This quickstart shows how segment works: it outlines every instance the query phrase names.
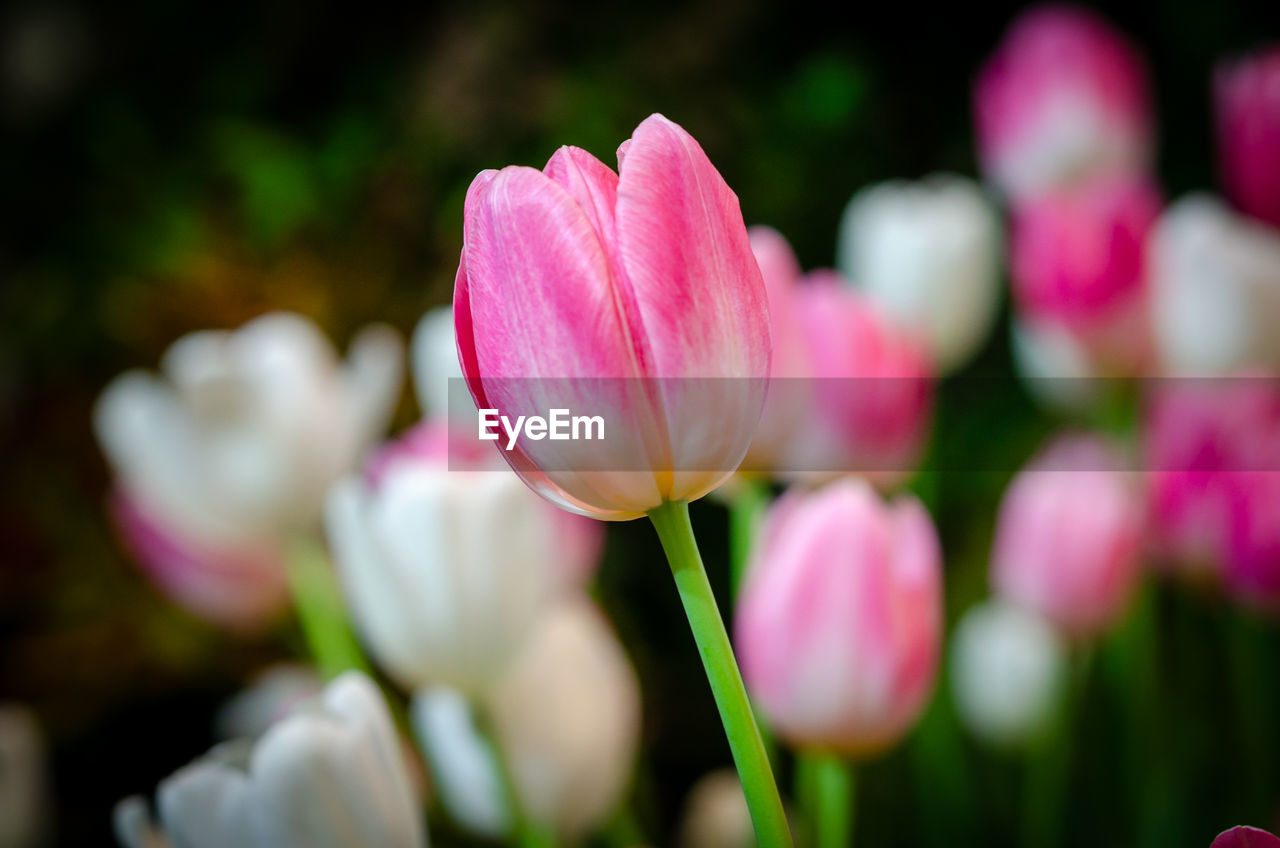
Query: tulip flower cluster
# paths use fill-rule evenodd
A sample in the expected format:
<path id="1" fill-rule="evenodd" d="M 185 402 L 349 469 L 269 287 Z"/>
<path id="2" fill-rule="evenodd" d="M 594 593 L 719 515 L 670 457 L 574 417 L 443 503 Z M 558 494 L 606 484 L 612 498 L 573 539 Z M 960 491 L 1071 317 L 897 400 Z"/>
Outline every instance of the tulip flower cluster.
<path id="1" fill-rule="evenodd" d="M 272 313 L 233 330 L 183 337 L 162 358 L 163 377 L 126 373 L 102 394 L 93 423 L 115 475 L 109 503 L 123 543 L 178 606 L 243 634 L 279 620 L 291 597 L 316 666 L 277 667 L 223 710 L 218 732 L 229 740 L 160 783 L 154 806 L 135 796 L 116 808 L 116 834 L 130 848 L 208 844 L 426 846 L 425 794 L 470 834 L 528 844 L 585 843 L 626 803 L 641 737 L 641 680 L 589 587 L 603 554 L 605 521 L 652 520 L 691 629 L 738 773 L 707 776 L 691 794 L 681 834 L 691 844 L 789 846 L 795 829 L 819 848 L 850 843 L 854 767 L 904 741 L 930 704 L 946 656 L 957 717 L 985 742 L 1030 751 L 1051 732 L 1069 733 L 1070 665 L 1114 631 L 1135 603 L 1147 556 L 1192 579 L 1212 578 L 1255 609 L 1280 604 L 1280 388 L 1267 376 L 1280 366 L 1280 100 L 1280 60 L 1273 50 L 1223 66 L 1214 82 L 1225 200 L 1197 195 L 1166 205 L 1152 171 L 1156 125 L 1142 56 L 1093 12 L 1051 6 L 1020 16 L 976 79 L 974 108 L 980 164 L 988 186 L 948 173 L 857 190 L 839 223 L 836 269 L 805 272 L 785 236 L 768 226 L 747 227 L 738 198 L 697 141 L 681 126 L 655 113 L 618 147 L 616 170 L 578 147 L 560 147 L 541 169 L 516 165 L 478 173 L 467 192 L 453 302 L 421 317 L 409 348 L 423 420 L 381 445 L 403 383 L 400 341 L 385 327 L 361 332 L 344 363 L 306 318 Z M 1054 400 L 1086 405 L 1100 397 L 1084 378 L 1235 374 L 1219 384 L 1170 379 L 1149 392 L 1134 447 L 1112 431 L 1059 433 L 1011 477 L 991 529 L 989 598 L 965 612 L 945 650 L 944 550 L 928 498 L 901 491 L 927 456 L 937 383 L 978 358 L 999 315 L 1002 266 L 1008 267 L 1014 356 L 1033 387 Z M 723 487 L 734 521 L 733 621 L 726 629 L 699 550 L 687 504 Z M 485 415 L 527 420 L 562 408 L 607 420 L 607 440 L 540 439 L 528 430 L 495 447 L 471 438 Z M 785 811 L 769 755 L 773 740 L 793 750 L 796 810 Z M 391 716 L 408 716 L 409 742 Z"/>

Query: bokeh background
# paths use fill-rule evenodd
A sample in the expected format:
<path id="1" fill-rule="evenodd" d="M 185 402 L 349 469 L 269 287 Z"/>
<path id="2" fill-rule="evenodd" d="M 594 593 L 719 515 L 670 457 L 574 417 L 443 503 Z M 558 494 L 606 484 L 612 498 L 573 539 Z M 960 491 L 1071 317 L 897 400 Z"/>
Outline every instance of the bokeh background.
<path id="1" fill-rule="evenodd" d="M 871 182 L 944 170 L 975 175 L 970 84 L 1019 4 L 862 3 L 837 12 L 814 4 L 713 1 L 605 10 L 596 4 L 458 2 L 394 11 L 367 4 L 225 2 L 197 7 L 160 3 L 10 3 L 0 17 L 0 176 L 6 213 L 0 241 L 0 441 L 4 444 L 0 515 L 0 696 L 34 708 L 49 740 L 58 844 L 107 844 L 112 803 L 155 782 L 208 747 L 215 708 L 257 669 L 303 649 L 291 628 L 240 640 L 172 607 L 119 549 L 103 505 L 110 477 L 89 428 L 93 400 L 113 375 L 132 366 L 152 367 L 171 340 L 193 329 L 236 326 L 267 309 L 292 309 L 314 318 L 342 344 L 365 322 L 385 320 L 407 334 L 425 309 L 449 300 L 461 244 L 462 197 L 476 171 L 509 163 L 541 164 L 559 144 L 578 144 L 606 160 L 642 118 L 658 110 L 689 129 L 739 194 L 747 223 L 769 223 L 788 235 L 806 268 L 833 263 L 838 217 L 853 191 Z M 1101 646 L 1073 750 L 1064 844 L 1129 845 L 1154 833 L 1168 846 L 1198 846 L 1233 822 L 1280 823 L 1280 627 L 1229 613 L 1225 602 L 1164 582 L 1147 587 L 1133 615 L 1159 615 L 1159 710 L 1136 716 L 1124 682 L 1137 672 L 1122 635 Z M 597 591 L 634 660 L 643 686 L 645 726 L 635 808 L 657 844 L 668 844 L 684 793 L 698 775 L 728 762 L 728 750 L 657 541 L 646 522 L 612 526 Z M 921 725 L 904 744 L 862 770 L 856 841 L 867 846 L 1017 843 L 1019 763 L 976 747 L 959 729 L 943 681 Z M 1158 173 L 1168 197 L 1216 185 L 1208 77 L 1216 59 L 1280 36 L 1274 2 L 1151 2 L 1100 10 L 1144 50 L 1151 69 L 1160 133 Z M 1011 381 L 980 410 L 941 393 L 932 451 L 975 458 L 977 472 L 921 472 L 911 485 L 931 507 L 945 547 L 948 621 L 985 593 L 994 511 L 1004 484 L 1055 423 Z M 726 589 L 724 508 L 700 502 L 694 516 L 717 589 Z M 965 374 L 1011 375 L 1006 318 Z M 1156 726 L 1160 742 L 1137 770 L 1118 753 L 1137 725 Z M 1158 781 L 1162 800 L 1144 823 L 1131 807 L 1133 785 Z M 396 429 L 419 415 L 406 386 Z"/>

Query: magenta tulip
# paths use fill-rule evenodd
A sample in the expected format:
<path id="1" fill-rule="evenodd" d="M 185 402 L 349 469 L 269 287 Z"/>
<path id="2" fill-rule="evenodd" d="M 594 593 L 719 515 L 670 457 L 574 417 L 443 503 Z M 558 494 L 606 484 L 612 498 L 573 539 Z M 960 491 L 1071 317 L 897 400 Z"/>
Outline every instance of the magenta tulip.
<path id="1" fill-rule="evenodd" d="M 1011 240 L 1011 274 L 1016 304 L 1029 321 L 1038 326 L 1055 326 L 1066 332 L 1090 354 L 1101 374 L 1127 374 L 1137 372 L 1150 358 L 1151 334 L 1148 324 L 1145 249 L 1147 235 L 1160 210 L 1159 192 L 1146 181 L 1126 178 L 1098 180 L 1043 195 L 1015 207 Z"/>
<path id="2" fill-rule="evenodd" d="M 932 401 L 932 372 L 927 353 L 907 332 L 892 322 L 865 294 L 851 288 L 836 271 L 822 270 L 803 275 L 787 241 L 773 230 L 755 228 L 751 238 L 768 290 L 774 352 L 772 381 L 761 424 L 748 459 L 753 470 L 773 472 L 790 479 L 822 480 L 845 472 L 860 472 L 881 484 L 894 483 L 915 468 L 927 433 Z M 770 459 L 774 466 L 757 465 Z"/>
<path id="3" fill-rule="evenodd" d="M 1050 6 L 1030 10 L 1012 24 L 1004 40 L 980 72 L 975 87 L 975 115 L 980 155 L 988 179 L 1013 200 L 1101 174 L 1145 172 L 1150 162 L 1153 139 L 1151 108 L 1144 65 L 1132 46 L 1103 21 L 1083 9 L 1066 6 Z"/>
<path id="4" fill-rule="evenodd" d="M 503 455 L 533 489 L 563 508 L 605 519 L 633 519 L 667 502 L 694 500 L 716 487 L 736 469 L 747 449 L 763 405 L 770 360 L 768 313 L 759 267 L 753 257 L 737 199 L 696 141 L 679 126 L 657 114 L 643 121 L 619 150 L 619 174 L 579 148 L 561 147 L 543 170 L 514 166 L 478 175 L 466 200 L 463 249 L 454 295 L 455 325 L 463 371 L 476 404 L 510 417 L 547 414 L 549 404 L 604 418 L 610 431 L 602 442 L 525 440 Z"/>
<path id="5" fill-rule="evenodd" d="M 1241 210 L 1274 226 L 1280 227 L 1280 45 L 1273 45 L 1259 53 L 1220 65 L 1215 75 L 1214 88 L 1221 174 L 1226 192 Z"/>
<path id="6" fill-rule="evenodd" d="M 1161 559 L 1184 574 L 1221 579 L 1239 598 L 1256 605 L 1274 606 L 1280 599 L 1280 384 L 1266 377 L 1241 377 L 1232 379 L 1168 381 L 1160 385 L 1148 406 L 1143 427 L 1148 474 L 1148 518 L 1154 546 Z"/>
<path id="7" fill-rule="evenodd" d="M 744 677 L 758 704 L 778 733 L 795 745 L 855 754 L 868 754 L 894 744 L 915 721 L 933 687 L 941 641 L 941 554 L 935 529 L 924 507 L 908 496 L 886 505 L 865 482 L 846 478 L 816 492 L 792 492 L 776 503 L 767 517 L 739 601 L 736 630 Z"/>
<path id="8" fill-rule="evenodd" d="M 1211 844 L 1210 848 L 1280 848 L 1280 838 L 1264 830 L 1248 826 L 1238 826 L 1227 830 L 1218 835 Z"/>
<path id="9" fill-rule="evenodd" d="M 1016 476 L 1004 494 L 999 511 L 991 566 L 994 589 L 1003 598 L 1037 612 L 1072 636 L 1088 639 L 1104 630 L 1123 613 L 1137 583 L 1141 568 L 1142 510 L 1137 490 L 1116 451 L 1102 439 L 1087 434 L 1059 437 Z"/>

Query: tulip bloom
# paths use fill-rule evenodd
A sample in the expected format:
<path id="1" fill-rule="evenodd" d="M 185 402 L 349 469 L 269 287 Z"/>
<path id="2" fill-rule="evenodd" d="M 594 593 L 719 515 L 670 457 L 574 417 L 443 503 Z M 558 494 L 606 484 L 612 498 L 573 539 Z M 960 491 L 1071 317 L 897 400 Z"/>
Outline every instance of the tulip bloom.
<path id="1" fill-rule="evenodd" d="M 851 287 L 834 271 L 816 271 L 802 277 L 790 247 L 775 231 L 754 227 L 751 237 L 768 289 L 775 350 L 771 390 L 749 456 L 749 469 L 774 472 L 784 477 L 821 480 L 847 472 L 861 472 L 885 486 L 900 479 L 915 466 L 926 437 L 932 398 L 932 372 L 923 348 L 882 314 L 872 301 Z"/>
<path id="2" fill-rule="evenodd" d="M 1052 323 L 1020 320 L 1015 318 L 1011 325 L 1011 346 L 1016 370 L 1030 393 L 1047 406 L 1065 410 L 1088 409 L 1098 398 L 1097 368 L 1089 354 L 1067 330 Z"/>
<path id="3" fill-rule="evenodd" d="M 1000 597 L 1039 613 L 1068 634 L 1084 638 L 1094 636 L 1115 621 L 1124 610 L 1136 586 L 1141 566 L 1142 513 L 1138 494 L 1111 446 L 1093 436 L 1062 436 L 1019 472 L 1006 490 L 999 511 L 991 566 L 993 586 Z"/>
<path id="4" fill-rule="evenodd" d="M 775 503 L 766 520 L 740 596 L 736 624 L 737 642 L 749 690 L 777 733 L 795 745 L 866 755 L 894 744 L 915 721 L 933 687 L 941 638 L 941 555 L 935 529 L 924 507 L 909 497 L 885 505 L 865 482 L 846 478 L 813 493 L 792 492 Z"/>
<path id="5" fill-rule="evenodd" d="M 1214 89 L 1221 174 L 1226 192 L 1240 210 L 1275 227 L 1280 227 L 1280 98 L 1275 94 L 1280 83 L 1280 45 L 1272 45 L 1257 54 L 1220 64 L 1215 74 Z"/>
<path id="6" fill-rule="evenodd" d="M 544 617 L 516 661 L 478 699 L 480 708 L 490 716 L 496 742 L 508 763 L 522 812 L 531 821 L 572 843 L 583 838 L 612 813 L 628 786 L 639 741 L 640 719 L 640 688 L 627 656 L 598 609 L 582 597 L 566 600 Z M 509 827 L 492 752 L 477 734 L 466 703 L 449 689 L 432 688 L 416 693 L 412 709 L 414 726 L 424 745 L 449 812 L 470 829 L 491 837 L 501 837 Z"/>
<path id="7" fill-rule="evenodd" d="M 959 717 L 975 735 L 995 745 L 1016 745 L 1025 743 L 1047 728 L 1066 683 L 1066 649 L 1053 627 L 1034 612 L 993 599 L 966 611 L 954 633 L 950 651 L 952 693 Z"/>
<path id="8" fill-rule="evenodd" d="M 741 463 L 763 406 L 770 351 L 767 308 L 760 272 L 749 245 L 737 199 L 690 134 L 656 114 L 642 122 L 619 150 L 619 174 L 579 148 L 565 147 L 555 153 L 543 171 L 514 166 L 478 175 L 466 197 L 463 249 L 455 288 L 454 315 L 461 365 L 476 405 L 508 416 L 545 415 L 552 405 L 606 418 L 612 428 L 605 443 L 526 440 L 504 456 L 533 489 L 563 508 L 604 519 L 635 519 L 667 502 L 695 500 L 721 484 Z"/>
<path id="9" fill-rule="evenodd" d="M 1214 840 L 1209 848 L 1280 848 L 1280 838 L 1266 831 L 1257 828 L 1246 826 L 1237 826 L 1221 833 Z"/>
<path id="10" fill-rule="evenodd" d="M 1173 203 L 1162 215 L 1149 236 L 1148 251 L 1151 274 L 1153 323 L 1158 354 L 1165 373 L 1181 376 L 1224 376 L 1251 367 L 1280 367 L 1280 335 L 1274 331 L 1275 316 L 1280 314 L 1280 232 L 1232 212 L 1211 196 L 1192 196 Z"/>
<path id="11" fill-rule="evenodd" d="M 373 682 L 358 672 L 348 672 L 326 687 L 319 710 L 301 710 L 276 724 L 248 750 L 225 744 L 161 782 L 157 795 L 158 821 L 153 821 L 143 798 L 133 796 L 116 806 L 115 821 L 118 840 L 127 848 L 154 848 L 158 846 L 207 846 L 341 848 L 355 844 L 372 848 L 424 848 L 427 842 L 402 749 L 385 702 Z"/>
<path id="12" fill-rule="evenodd" d="M 51 813 L 48 759 L 44 734 L 34 713 L 25 707 L 15 703 L 0 703 L 0 845 L 17 847 L 49 844 Z"/>
<path id="13" fill-rule="evenodd" d="M 474 692 L 493 681 L 525 641 L 560 581 L 566 552 L 557 512 L 531 493 L 514 474 L 503 471 L 449 472 L 429 429 L 419 429 L 375 458 L 367 478 L 350 477 L 337 485 L 330 495 L 326 523 L 339 576 L 357 628 L 374 658 L 408 689 L 436 683 Z"/>
<path id="14" fill-rule="evenodd" d="M 1280 504 L 1280 387 L 1273 378 L 1244 376 L 1232 379 L 1168 381 L 1160 385 L 1148 405 L 1144 423 L 1144 444 L 1148 469 L 1148 520 L 1157 555 L 1183 573 L 1221 578 L 1236 595 L 1254 604 L 1273 605 L 1280 597 L 1280 522 L 1276 504 Z"/>
<path id="15" fill-rule="evenodd" d="M 1132 46 L 1102 20 L 1080 8 L 1049 5 L 1028 11 L 1012 23 L 1002 43 L 982 69 L 975 84 L 975 118 L 980 156 L 987 178 L 1011 199 L 1018 200 L 1100 174 L 1143 173 L 1149 168 L 1153 145 L 1152 112 L 1144 65 Z"/>
<path id="16" fill-rule="evenodd" d="M 1057 326 L 1071 334 L 1105 373 L 1134 374 L 1149 358 L 1150 334 L 1147 317 L 1147 272 L 1144 249 L 1148 232 L 1159 212 L 1160 198 L 1154 187 L 1141 179 L 1098 180 L 1033 198 L 1015 207 L 1011 235 L 1011 275 L 1016 304 L 1027 321 Z"/>
<path id="17" fill-rule="evenodd" d="M 699 779 L 688 792 L 678 834 L 677 844 L 686 848 L 754 848 L 756 843 L 742 787 L 737 778 L 731 771 L 719 770 L 710 773 Z"/>
<path id="18" fill-rule="evenodd" d="M 840 227 L 839 266 L 848 279 L 868 294 L 904 332 L 911 334 L 927 349 L 939 371 L 953 371 L 973 356 L 985 340 L 994 321 L 1000 293 L 999 268 L 1002 242 L 1001 225 L 991 200 L 977 183 L 956 175 L 937 175 L 917 182 L 898 181 L 878 184 L 859 191 L 847 206 Z"/>

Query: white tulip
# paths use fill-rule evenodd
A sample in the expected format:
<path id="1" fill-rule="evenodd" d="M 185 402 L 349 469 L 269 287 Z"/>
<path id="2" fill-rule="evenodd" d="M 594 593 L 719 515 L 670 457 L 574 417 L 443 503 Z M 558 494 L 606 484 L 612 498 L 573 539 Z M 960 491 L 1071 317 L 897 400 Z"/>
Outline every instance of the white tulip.
<path id="1" fill-rule="evenodd" d="M 48 779 L 44 736 L 35 715 L 26 707 L 15 704 L 0 704 L 0 848 L 28 848 L 46 844 L 49 828 L 49 812 Z"/>
<path id="2" fill-rule="evenodd" d="M 566 842 L 578 841 L 609 817 L 628 787 L 638 744 L 640 716 L 640 688 L 626 654 L 600 612 L 586 598 L 569 598 L 545 615 L 529 644 L 494 686 L 476 700 L 490 718 L 497 744 L 504 753 L 523 813 L 541 826 L 555 829 Z M 461 701 L 434 690 L 421 693 L 414 700 L 415 725 L 436 771 L 442 798 L 459 822 L 490 836 L 506 821 L 491 749 L 476 734 L 470 716 L 460 712 Z"/>
<path id="3" fill-rule="evenodd" d="M 976 181 L 953 175 L 937 175 L 915 182 L 900 181 L 881 183 L 859 191 L 846 208 L 840 227 L 838 265 L 848 279 L 868 292 L 903 328 L 917 336 L 931 352 L 939 371 L 951 371 L 964 364 L 981 347 L 994 321 L 1000 296 L 999 263 L 1002 242 L 999 218 L 992 200 Z"/>
<path id="4" fill-rule="evenodd" d="M 182 536 L 215 543 L 271 537 L 311 526 L 319 518 L 326 490 L 334 480 L 353 469 L 385 428 L 398 397 L 403 371 L 401 344 L 392 329 L 372 326 L 355 338 L 347 363 L 340 363 L 330 343 L 313 323 L 298 315 L 273 312 L 232 331 L 202 331 L 180 338 L 162 359 L 163 378 L 136 371 L 120 376 L 104 391 L 95 411 L 96 432 L 125 490 Z"/>
<path id="5" fill-rule="evenodd" d="M 302 709 L 273 726 L 255 745 L 224 744 L 162 782 L 157 793 L 158 821 L 153 821 L 142 798 L 129 798 L 116 807 L 116 837 L 128 848 L 227 848 L 420 848 L 428 842 L 400 743 L 381 693 L 366 676 L 350 671 L 329 684 L 317 709 Z"/>
<path id="6" fill-rule="evenodd" d="M 1032 395 L 1047 406 L 1062 410 L 1083 410 L 1094 404 L 1101 396 L 1101 387 L 1096 368 L 1087 350 L 1065 330 L 1052 326 L 1027 323 L 1014 319 L 1011 329 L 1011 341 L 1015 365 L 1024 385 Z"/>
<path id="7" fill-rule="evenodd" d="M 744 792 L 737 774 L 731 770 L 719 770 L 711 773 L 699 779 L 689 792 L 679 830 L 678 844 L 683 848 L 753 848 L 757 845 Z"/>
<path id="8" fill-rule="evenodd" d="M 550 509 L 509 471 L 449 472 L 438 458 L 415 455 L 413 439 L 405 439 L 372 478 L 352 477 L 338 483 L 329 497 L 326 526 L 337 569 L 356 628 L 372 656 L 400 683 L 410 689 L 438 683 L 473 692 L 492 681 L 526 640 L 558 583 L 562 543 Z"/>
<path id="9" fill-rule="evenodd" d="M 267 668 L 255 677 L 246 688 L 229 698 L 220 708 L 215 717 L 215 734 L 219 739 L 252 738 L 261 735 L 273 724 L 290 713 L 300 705 L 319 695 L 323 688 L 323 681 L 312 667 L 297 663 L 282 663 Z"/>
<path id="10" fill-rule="evenodd" d="M 1195 195 L 1171 204 L 1154 227 L 1148 241 L 1153 293 L 1154 323 L 1159 354 L 1166 373 L 1178 376 L 1221 376 L 1252 367 L 1280 367 L 1280 335 L 1274 330 L 1280 319 L 1280 232 L 1233 212 L 1213 196 Z"/>
<path id="11" fill-rule="evenodd" d="M 415 391 L 425 418 L 449 416 L 451 403 L 462 408 L 453 409 L 454 416 L 474 413 L 474 405 L 465 386 L 455 338 L 452 306 L 443 306 L 431 310 L 424 314 L 414 329 L 410 350 L 410 362 Z"/>
<path id="12" fill-rule="evenodd" d="M 1066 649 L 1051 625 L 1033 612 L 993 599 L 968 610 L 956 627 L 951 646 L 951 689 L 961 721 L 977 736 L 995 745 L 1019 745 L 1047 727 L 1062 694 L 1066 667 Z"/>

